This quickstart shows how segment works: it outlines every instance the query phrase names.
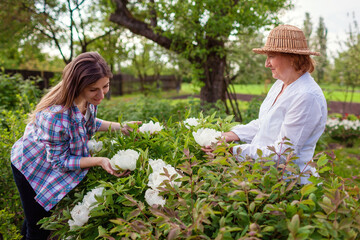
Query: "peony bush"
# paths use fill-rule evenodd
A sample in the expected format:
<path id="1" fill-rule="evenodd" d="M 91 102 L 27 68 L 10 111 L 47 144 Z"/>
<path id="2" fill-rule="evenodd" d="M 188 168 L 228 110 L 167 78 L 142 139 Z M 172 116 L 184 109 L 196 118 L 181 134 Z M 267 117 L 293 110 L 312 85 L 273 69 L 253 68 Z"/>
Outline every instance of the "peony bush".
<path id="1" fill-rule="evenodd" d="M 287 162 L 279 164 L 262 155 L 259 150 L 260 159 L 244 159 L 241 163 L 227 151 L 234 145 L 225 143 L 213 144 L 214 150 L 213 154 L 207 155 L 201 151 L 201 145 L 194 138 L 200 129 L 211 129 L 215 132 L 227 132 L 237 123 L 232 122 L 232 117 L 222 119 L 199 114 L 197 125 L 186 126 L 183 121 L 174 123 L 170 118 L 156 134 L 138 131 L 138 126 L 134 125 L 135 130 L 125 137 L 118 132 L 108 132 L 97 136 L 103 143 L 103 148 L 96 155 L 112 158 L 121 151 L 131 150 L 138 152 L 138 157 L 132 157 L 130 153 L 123 161 L 135 162 L 135 167 L 129 176 L 118 178 L 108 174 L 100 168 L 92 168 L 85 179 L 56 206 L 50 217 L 41 220 L 42 227 L 53 230 L 53 235 L 62 239 L 330 239 L 359 239 L 360 223 L 360 214 L 359 191 L 352 179 L 345 179 L 335 176 L 331 170 L 335 156 L 329 153 L 316 156 L 310 164 L 316 167 L 320 176 L 310 176 L 311 184 L 299 185 L 299 176 L 310 173 L 301 173 L 293 161 L 297 159 L 289 148 L 284 154 Z M 97 194 L 91 194 L 94 189 L 103 189 Z M 90 206 L 83 203 L 88 201 L 92 195 Z M 330 177 L 323 178 L 324 173 Z"/>
<path id="2" fill-rule="evenodd" d="M 360 136 L 360 115 L 358 118 L 354 115 L 350 114 L 343 117 L 342 115 L 334 115 L 330 116 L 327 120 L 326 127 L 326 131 L 329 136 L 333 139 L 339 142 L 344 143 L 349 147 L 352 147 L 354 143 Z"/>

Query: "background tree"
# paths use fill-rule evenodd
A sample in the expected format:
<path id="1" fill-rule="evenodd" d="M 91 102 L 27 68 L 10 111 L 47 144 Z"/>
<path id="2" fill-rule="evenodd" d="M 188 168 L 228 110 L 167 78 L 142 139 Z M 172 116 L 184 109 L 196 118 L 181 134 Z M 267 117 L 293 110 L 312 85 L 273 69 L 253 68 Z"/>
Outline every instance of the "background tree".
<path id="1" fill-rule="evenodd" d="M 115 6 L 115 11 L 110 17 L 111 21 L 129 29 L 133 33 L 143 36 L 153 41 L 163 47 L 171 50 L 181 55 L 191 63 L 194 69 L 193 76 L 204 83 L 200 93 L 201 100 L 208 102 L 215 102 L 220 99 L 224 101 L 227 84 L 224 78 L 226 72 L 227 60 L 227 49 L 226 45 L 230 36 L 241 34 L 249 34 L 262 27 L 268 25 L 276 24 L 278 22 L 277 13 L 282 9 L 289 7 L 289 3 L 285 0 L 267 1 L 260 1 L 250 0 L 246 1 L 230 0 L 200 0 L 176 1 L 160 0 L 155 2 L 154 0 L 142 1 L 114 0 Z"/>
<path id="2" fill-rule="evenodd" d="M 52 62 L 47 54 L 42 53 L 39 39 L 33 37 L 32 30 L 31 14 L 29 12 L 21 10 L 21 5 L 19 1 L 2 0 L 0 4 L 0 66 L 7 69 L 26 68 L 44 70 L 48 70 L 57 64 L 52 64 Z"/>
<path id="3" fill-rule="evenodd" d="M 311 47 L 310 42 L 312 31 L 313 25 L 311 21 L 311 18 L 310 13 L 306 12 L 305 15 L 305 19 L 303 23 L 304 24 L 303 31 L 305 36 L 307 40 L 307 43 L 308 47 Z"/>
<path id="4" fill-rule="evenodd" d="M 65 63 L 70 62 L 75 55 L 81 52 L 85 52 L 89 50 L 89 45 L 117 30 L 111 22 L 107 21 L 108 7 L 105 0 L 95 0 L 93 1 L 85 0 L 16 0 L 16 1 L 4 0 L 1 12 L 7 11 L 9 8 L 14 10 L 8 14 L 8 19 L 16 19 L 19 27 L 23 30 L 21 35 L 22 39 L 26 39 L 26 36 L 31 36 L 32 40 L 47 46 L 53 46 L 58 50 L 59 54 Z M 10 20 L 7 25 L 10 34 L 17 30 L 9 27 L 14 25 Z"/>
<path id="5" fill-rule="evenodd" d="M 360 86 L 360 32 L 359 27 L 354 14 L 352 14 L 353 22 L 349 26 L 349 30 L 347 40 L 340 46 L 343 48 L 343 52 L 338 52 L 338 55 L 335 59 L 335 65 L 334 69 L 337 83 L 342 85 L 346 85 L 347 89 L 347 93 L 344 100 L 352 102 L 354 92 L 356 87 Z"/>
<path id="6" fill-rule="evenodd" d="M 320 82 L 324 82 L 325 75 L 325 71 L 328 64 L 327 55 L 327 29 L 325 25 L 323 17 L 319 17 L 319 23 L 318 27 L 316 31 L 315 41 L 316 49 L 322 55 L 315 57 L 317 63 L 316 66 L 316 71 L 317 81 Z"/>

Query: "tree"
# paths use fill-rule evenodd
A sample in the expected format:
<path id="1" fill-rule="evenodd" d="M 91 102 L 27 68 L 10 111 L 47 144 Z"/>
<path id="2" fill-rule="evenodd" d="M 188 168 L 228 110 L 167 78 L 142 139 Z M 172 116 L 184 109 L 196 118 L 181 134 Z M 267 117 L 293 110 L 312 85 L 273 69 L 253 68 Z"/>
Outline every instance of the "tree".
<path id="1" fill-rule="evenodd" d="M 305 37 L 306 37 L 307 41 L 308 48 L 309 47 L 311 47 L 310 42 L 312 31 L 313 24 L 312 24 L 311 20 L 310 13 L 306 12 L 305 14 L 304 27 L 303 29 Z"/>
<path id="2" fill-rule="evenodd" d="M 227 66 L 227 46 L 230 36 L 241 34 L 249 34 L 262 27 L 278 23 L 277 13 L 281 10 L 290 6 L 287 0 L 261 1 L 249 0 L 245 1 L 233 0 L 192 0 L 176 1 L 162 0 L 156 1 L 152 0 L 144 1 L 114 0 L 115 6 L 115 11 L 110 17 L 110 21 L 118 24 L 128 29 L 135 34 L 143 36 L 153 41 L 163 47 L 171 50 L 182 56 L 192 64 L 194 70 L 192 75 L 205 84 L 201 90 L 200 95 L 202 102 L 209 102 L 213 103 L 220 99 L 225 101 L 225 94 L 228 84 L 224 79 Z"/>
<path id="3" fill-rule="evenodd" d="M 339 84 L 343 84 L 347 87 L 347 91 L 346 98 L 348 97 L 348 93 L 351 93 L 349 97 L 350 99 L 350 104 L 352 101 L 355 89 L 360 85 L 360 30 L 354 14 L 353 15 L 353 23 L 349 25 L 348 39 L 344 43 L 346 49 L 338 53 L 338 57 L 335 58 L 335 66 L 334 70 Z M 344 100 L 347 101 L 347 99 Z"/>
<path id="4" fill-rule="evenodd" d="M 328 64 L 327 55 L 327 29 L 325 25 L 323 17 L 319 17 L 319 23 L 318 27 L 316 31 L 316 40 L 315 42 L 316 46 L 316 50 L 320 52 L 321 55 L 316 57 L 316 61 L 317 61 L 316 67 L 317 81 L 319 82 L 323 82 L 324 78 L 325 70 Z"/>
<path id="5" fill-rule="evenodd" d="M 28 35 L 34 40 L 45 45 L 51 43 L 58 51 L 61 57 L 65 63 L 69 63 L 76 53 L 88 51 L 89 45 L 106 36 L 118 30 L 108 20 L 106 22 L 108 10 L 102 11 L 101 7 L 104 8 L 106 1 L 102 0 L 89 1 L 83 0 L 18 0 L 14 1 L 8 0 L 4 0 L 1 12 L 7 11 L 4 9 L 14 9 L 17 11 L 11 12 L 8 16 L 9 19 L 16 19 L 17 26 L 23 30 L 20 37 L 25 40 Z M 12 28 L 15 24 L 9 21 L 6 26 L 9 33 L 13 33 Z"/>

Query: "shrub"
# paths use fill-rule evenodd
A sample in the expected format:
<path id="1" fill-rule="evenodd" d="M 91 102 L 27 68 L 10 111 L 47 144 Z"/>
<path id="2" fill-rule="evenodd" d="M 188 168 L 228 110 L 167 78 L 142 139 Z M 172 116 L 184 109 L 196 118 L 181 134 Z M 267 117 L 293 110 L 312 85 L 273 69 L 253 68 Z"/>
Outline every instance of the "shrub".
<path id="1" fill-rule="evenodd" d="M 11 213 L 8 212 L 8 209 L 1 209 L 0 212 L 0 239 L 13 239 L 11 240 L 21 239 L 21 236 L 19 231 L 16 225 L 15 226 L 12 220 L 13 219 L 15 214 Z"/>
<path id="2" fill-rule="evenodd" d="M 10 75 L 4 74 L 0 72 L 0 108 L 3 109 L 12 110 L 16 109 L 21 108 L 28 112 L 32 109 L 32 105 L 37 102 L 42 93 L 35 84 L 37 80 L 33 79 L 24 80 L 20 74 Z"/>
<path id="3" fill-rule="evenodd" d="M 233 144 L 222 143 L 214 146 L 215 152 L 205 156 L 191 134 L 201 128 L 210 128 L 220 131 L 229 131 L 234 124 L 231 117 L 224 119 L 213 116 L 203 117 L 200 113 L 198 117 L 200 124 L 186 128 L 181 121 L 168 120 L 164 129 L 155 134 L 143 133 L 134 130 L 128 137 L 112 132 L 96 135 L 97 140 L 102 140 L 104 147 L 97 155 L 111 158 L 118 150 L 133 149 L 140 153 L 136 169 L 127 177 L 117 178 L 98 168 L 92 168 L 83 181 L 53 209 L 52 216 L 41 221 L 44 228 L 53 230 L 53 234 L 61 238 L 78 239 L 94 239 L 98 238 L 115 239 L 231 239 L 319 239 L 327 238 L 344 239 L 354 239 L 359 236 L 360 218 L 359 188 L 351 186 L 351 179 L 342 179 L 331 174 L 332 155 L 319 155 L 311 165 L 316 166 L 320 174 L 330 171 L 329 178 L 310 176 L 311 183 L 306 185 L 298 185 L 300 173 L 297 166 L 293 162 L 296 158 L 289 149 L 286 153 L 286 162 L 280 163 L 269 158 L 261 157 L 255 160 L 247 159 L 237 160 L 228 151 Z M 148 182 L 150 174 L 154 171 L 149 165 L 149 159 L 161 159 L 177 169 L 177 173 L 171 176 L 167 170 L 161 176 L 166 179 L 158 189 L 162 198 L 166 200 L 165 206 L 155 205 L 149 206 L 145 200 L 145 193 L 149 188 Z M 96 187 L 105 187 L 102 195 L 96 197 L 97 204 L 90 212 L 90 219 L 82 226 L 70 228 L 68 222 L 72 219 L 71 210 L 79 203 L 83 201 L 84 195 Z"/>
<path id="4" fill-rule="evenodd" d="M 11 147 L 23 134 L 26 125 L 25 121 L 27 117 L 27 113 L 33 109 L 37 100 L 40 96 L 41 92 L 36 86 L 33 81 L 24 81 L 20 75 L 15 75 L 11 76 L 0 73 L 0 125 L 1 129 L 0 136 L 0 190 L 0 198 L 4 200 L 0 202 L 0 218 L 6 219 L 6 221 L 0 220 L 2 224 L 0 230 L 0 240 L 1 236 L 5 239 L 16 239 L 16 234 L 12 226 L 20 226 L 23 215 L 17 213 L 22 212 L 21 204 L 16 186 L 13 179 L 10 161 Z M 7 238 L 10 236 L 14 238 Z"/>
<path id="5" fill-rule="evenodd" d="M 327 121 L 326 126 L 326 131 L 329 136 L 336 141 L 340 142 L 341 143 L 345 143 L 347 147 L 352 147 L 354 143 L 360 136 L 360 118 L 359 118 L 354 115 L 351 114 L 344 117 L 336 115 L 330 116 Z"/>
<path id="6" fill-rule="evenodd" d="M 210 104 L 202 106 L 199 99 L 188 99 L 179 101 L 164 99 L 152 96 L 146 97 L 137 97 L 125 102 L 115 98 L 110 101 L 105 101 L 99 106 L 98 117 L 104 119 L 114 121 L 118 121 L 120 115 L 122 121 L 139 120 L 144 121 L 153 118 L 159 119 L 160 121 L 165 122 L 171 118 L 174 122 L 184 118 L 184 116 L 191 108 L 190 116 L 195 117 L 201 112 L 207 115 L 211 115 L 215 112 L 218 117 L 227 117 L 222 103 L 219 101 L 215 106 Z"/>

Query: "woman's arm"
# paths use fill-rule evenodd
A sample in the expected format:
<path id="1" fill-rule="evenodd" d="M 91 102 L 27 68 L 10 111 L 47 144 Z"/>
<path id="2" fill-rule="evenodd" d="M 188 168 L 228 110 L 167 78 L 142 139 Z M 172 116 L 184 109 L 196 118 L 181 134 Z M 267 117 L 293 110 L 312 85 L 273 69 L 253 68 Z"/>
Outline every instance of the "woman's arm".
<path id="1" fill-rule="evenodd" d="M 121 124 L 117 122 L 113 122 L 102 120 L 102 123 L 98 131 L 108 131 L 109 127 L 111 127 L 111 130 L 116 131 L 121 129 L 122 133 L 126 135 L 128 135 L 130 130 L 131 132 L 132 130 L 132 128 L 126 124 L 125 123 L 122 127 Z M 142 123 L 141 121 L 131 121 L 127 123 L 134 124 L 138 124 L 138 125 Z"/>
<path id="2" fill-rule="evenodd" d="M 113 122 L 102 120 L 102 123 L 99 129 L 97 130 L 100 131 L 107 131 L 111 126 L 111 130 L 116 131 L 116 130 L 120 130 L 121 126 L 120 123 L 116 122 Z"/>

